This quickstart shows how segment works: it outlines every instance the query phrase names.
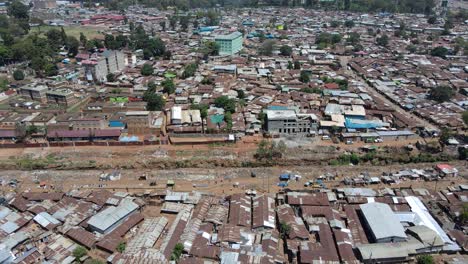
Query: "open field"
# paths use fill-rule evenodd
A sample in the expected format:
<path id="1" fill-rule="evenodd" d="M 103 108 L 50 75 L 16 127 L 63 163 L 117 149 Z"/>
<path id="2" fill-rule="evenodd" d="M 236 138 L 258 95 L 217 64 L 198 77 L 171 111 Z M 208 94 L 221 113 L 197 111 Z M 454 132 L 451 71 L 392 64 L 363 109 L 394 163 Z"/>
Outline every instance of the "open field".
<path id="1" fill-rule="evenodd" d="M 63 26 L 64 29 L 67 35 L 73 36 L 79 39 L 80 33 L 82 32 L 88 39 L 92 39 L 97 37 L 102 36 L 102 35 L 101 31 L 105 29 L 95 26 L 93 26 L 69 25 L 71 26 Z M 45 26 L 35 27 L 31 28 L 30 33 L 30 34 L 35 33 L 44 33 L 51 29 L 60 29 L 60 27 L 58 26 L 49 26 Z"/>

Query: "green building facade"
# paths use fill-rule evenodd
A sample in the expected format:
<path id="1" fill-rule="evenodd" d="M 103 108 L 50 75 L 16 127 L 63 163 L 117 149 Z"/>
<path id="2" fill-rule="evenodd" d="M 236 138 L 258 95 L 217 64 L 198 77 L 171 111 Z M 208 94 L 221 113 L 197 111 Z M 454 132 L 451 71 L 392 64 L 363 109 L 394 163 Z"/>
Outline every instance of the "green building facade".
<path id="1" fill-rule="evenodd" d="M 219 52 L 220 55 L 233 55 L 239 52 L 242 48 L 243 38 L 242 33 L 238 32 L 233 32 L 233 33 L 226 35 L 219 35 L 215 37 L 215 41 L 219 46 L 220 47 Z"/>

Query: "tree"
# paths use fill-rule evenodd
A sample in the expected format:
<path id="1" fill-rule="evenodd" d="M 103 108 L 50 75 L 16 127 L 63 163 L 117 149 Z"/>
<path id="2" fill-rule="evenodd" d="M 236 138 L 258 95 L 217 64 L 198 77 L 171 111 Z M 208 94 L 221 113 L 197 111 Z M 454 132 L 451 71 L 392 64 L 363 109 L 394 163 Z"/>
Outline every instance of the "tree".
<path id="1" fill-rule="evenodd" d="M 353 20 L 346 20 L 344 24 L 346 28 L 347 27 L 350 28 L 354 27 L 355 24 Z"/>
<path id="2" fill-rule="evenodd" d="M 428 98 L 432 100 L 436 101 L 440 103 L 448 101 L 454 96 L 454 92 L 450 87 L 444 86 L 438 86 L 434 88 L 433 88 L 429 91 Z"/>
<path id="3" fill-rule="evenodd" d="M 427 21 L 429 24 L 435 24 L 437 21 L 437 17 L 435 16 L 430 16 Z"/>
<path id="4" fill-rule="evenodd" d="M 194 76 L 196 71 L 198 67 L 199 66 L 195 63 L 191 63 L 187 65 L 186 65 L 184 69 L 184 71 L 182 75 L 182 78 L 188 78 Z"/>
<path id="5" fill-rule="evenodd" d="M 233 123 L 232 122 L 232 116 L 231 112 L 226 112 L 224 115 L 224 122 L 225 120 L 227 130 L 230 131 L 232 130 Z"/>
<path id="6" fill-rule="evenodd" d="M 7 9 L 7 14 L 17 19 L 29 21 L 29 7 L 23 4 L 21 1 L 16 0 L 12 2 L 11 1 Z"/>
<path id="7" fill-rule="evenodd" d="M 87 255 L 87 251 L 84 247 L 80 246 L 77 247 L 73 250 L 72 254 L 76 261 L 78 261 L 83 257 L 86 255 Z"/>
<path id="8" fill-rule="evenodd" d="M 431 50 L 431 55 L 436 57 L 445 58 L 448 53 L 448 50 L 444 47 L 440 46 L 438 47 L 437 47 Z"/>
<path id="9" fill-rule="evenodd" d="M 87 37 L 81 32 L 80 31 L 80 36 L 79 38 L 80 42 L 83 47 L 86 47 L 87 41 Z"/>
<path id="10" fill-rule="evenodd" d="M 355 45 L 359 43 L 360 41 L 360 34 L 356 32 L 351 32 L 348 37 L 346 41 L 348 41 L 346 42 L 352 45 Z"/>
<path id="11" fill-rule="evenodd" d="M 386 47 L 389 43 L 389 37 L 385 34 L 383 34 L 383 35 L 377 38 L 376 41 L 377 45 L 384 47 Z"/>
<path id="12" fill-rule="evenodd" d="M 288 61 L 287 69 L 290 70 L 292 70 L 294 67 L 292 62 L 290 61 Z"/>
<path id="13" fill-rule="evenodd" d="M 24 72 L 22 70 L 18 69 L 16 69 L 13 74 L 13 78 L 17 81 L 22 80 L 24 80 L 25 76 L 24 77 Z"/>
<path id="14" fill-rule="evenodd" d="M 309 73 L 303 70 L 303 71 L 300 72 L 299 82 L 300 80 L 303 83 L 309 83 L 310 81 L 310 77 Z"/>
<path id="15" fill-rule="evenodd" d="M 181 16 L 179 19 L 179 23 L 181 27 L 181 30 L 185 32 L 186 31 L 187 31 L 189 23 L 189 17 L 187 16 Z"/>
<path id="16" fill-rule="evenodd" d="M 163 92 L 169 94 L 173 94 L 175 91 L 175 85 L 172 79 L 168 78 L 166 78 L 161 84 L 163 88 Z"/>
<path id="17" fill-rule="evenodd" d="M 433 264 L 434 262 L 434 260 L 432 256 L 430 255 L 421 255 L 417 257 L 417 264 Z"/>
<path id="18" fill-rule="evenodd" d="M 165 101 L 161 95 L 153 93 L 147 92 L 144 95 L 143 100 L 147 102 L 147 104 L 146 109 L 149 111 L 161 111 L 163 110 L 165 105 Z"/>
<path id="19" fill-rule="evenodd" d="M 141 74 L 144 76 L 149 76 L 153 74 L 154 73 L 154 69 L 153 69 L 152 65 L 148 64 L 144 64 L 141 70 Z"/>
<path id="20" fill-rule="evenodd" d="M 126 247 L 126 243 L 122 241 L 123 242 L 121 242 L 117 245 L 116 250 L 121 253 L 123 253 L 125 251 Z"/>
<path id="21" fill-rule="evenodd" d="M 286 45 L 282 45 L 280 48 L 280 54 L 283 56 L 291 56 L 292 54 L 292 48 L 290 46 Z"/>
<path id="22" fill-rule="evenodd" d="M 269 41 L 265 41 L 261 46 L 259 50 L 259 54 L 261 55 L 268 56 L 272 55 L 273 49 L 274 49 L 275 41 L 271 40 L 267 40 Z"/>
<path id="23" fill-rule="evenodd" d="M 171 260 L 177 262 L 182 254 L 184 249 L 184 247 L 181 243 L 177 243 L 175 246 L 171 255 Z"/>
<path id="24" fill-rule="evenodd" d="M 214 10 L 210 10 L 205 14 L 206 20 L 206 25 L 209 26 L 215 26 L 219 24 L 219 18 L 220 20 L 218 13 Z"/>
<path id="25" fill-rule="evenodd" d="M 280 230 L 281 237 L 285 238 L 285 237 L 289 236 L 289 235 L 291 231 L 291 226 L 285 222 L 281 220 L 279 228 Z"/>
<path id="26" fill-rule="evenodd" d="M 204 56 L 204 57 L 208 58 L 208 56 L 215 56 L 219 55 L 219 51 L 220 47 L 219 46 L 216 42 L 212 41 L 206 41 L 203 46 L 201 50 L 201 51 Z"/>
<path id="27" fill-rule="evenodd" d="M 415 53 L 417 50 L 417 46 L 410 44 L 412 45 L 408 45 L 406 48 L 406 50 L 407 50 L 411 53 Z"/>
<path id="28" fill-rule="evenodd" d="M 204 119 L 208 116 L 208 112 L 209 106 L 205 104 L 192 104 L 190 107 L 190 109 L 195 110 L 199 110 L 201 115 L 201 118 Z"/>
<path id="29" fill-rule="evenodd" d="M 339 27 L 340 26 L 340 22 L 335 20 L 333 20 L 332 22 L 331 20 L 330 26 L 333 28 Z"/>
<path id="30" fill-rule="evenodd" d="M 74 57 L 78 54 L 79 50 L 80 42 L 76 38 L 72 36 L 68 36 L 66 39 L 66 43 L 65 44 L 68 50 L 68 54 L 70 57 Z"/>
<path id="31" fill-rule="evenodd" d="M 115 80 L 115 75 L 112 73 L 108 73 L 106 77 L 107 81 L 110 82 L 114 82 Z"/>
<path id="32" fill-rule="evenodd" d="M 299 61 L 294 61 L 294 69 L 297 70 L 301 69 L 301 65 Z"/>
<path id="33" fill-rule="evenodd" d="M 227 96 L 221 96 L 217 98 L 216 98 L 214 102 L 215 106 L 221 108 L 222 108 L 226 111 L 224 112 L 229 112 L 234 113 L 236 108 L 235 100 L 233 99 L 231 99 Z"/>
<path id="34" fill-rule="evenodd" d="M 468 111 L 464 111 L 462 114 L 462 118 L 466 126 L 467 124 L 468 126 Z"/>
<path id="35" fill-rule="evenodd" d="M 55 64 L 51 63 L 47 63 L 44 67 L 44 71 L 45 75 L 49 77 L 58 75 L 58 68 Z"/>
<path id="36" fill-rule="evenodd" d="M 244 90 L 237 90 L 237 92 L 238 96 L 237 94 L 238 99 L 244 99 L 245 98 L 245 94 Z"/>

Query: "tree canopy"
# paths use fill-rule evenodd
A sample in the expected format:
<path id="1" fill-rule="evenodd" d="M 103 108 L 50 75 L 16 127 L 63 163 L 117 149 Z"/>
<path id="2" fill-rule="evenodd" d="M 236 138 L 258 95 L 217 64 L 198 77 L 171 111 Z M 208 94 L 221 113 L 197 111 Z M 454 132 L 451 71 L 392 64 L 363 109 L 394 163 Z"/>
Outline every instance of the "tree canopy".
<path id="1" fill-rule="evenodd" d="M 429 91 L 428 98 L 441 103 L 442 102 L 449 101 L 454 95 L 454 91 L 450 87 L 444 86 L 438 86 L 434 88 L 433 88 Z"/>

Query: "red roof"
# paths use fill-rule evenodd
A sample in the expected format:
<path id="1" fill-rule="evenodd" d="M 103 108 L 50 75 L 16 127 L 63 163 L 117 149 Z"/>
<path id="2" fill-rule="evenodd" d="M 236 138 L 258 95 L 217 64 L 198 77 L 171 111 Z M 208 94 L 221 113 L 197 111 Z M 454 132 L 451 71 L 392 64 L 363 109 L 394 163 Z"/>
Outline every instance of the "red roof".
<path id="1" fill-rule="evenodd" d="M 338 89 L 339 87 L 339 85 L 335 83 L 327 83 L 323 86 L 325 86 L 325 88 L 330 89 Z"/>

